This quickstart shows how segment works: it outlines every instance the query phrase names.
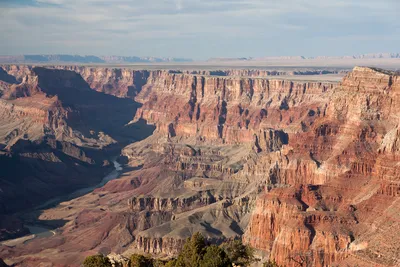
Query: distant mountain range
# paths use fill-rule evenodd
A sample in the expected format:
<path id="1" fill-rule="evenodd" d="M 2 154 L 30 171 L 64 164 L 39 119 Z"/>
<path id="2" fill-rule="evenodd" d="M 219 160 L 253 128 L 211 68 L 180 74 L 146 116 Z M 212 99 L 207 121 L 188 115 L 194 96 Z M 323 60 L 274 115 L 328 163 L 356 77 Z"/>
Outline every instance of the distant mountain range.
<path id="1" fill-rule="evenodd" d="M 400 58 L 400 53 L 370 53 L 372 54 L 367 54 L 348 56 L 319 56 L 315 57 L 295 56 L 286 56 L 266 57 L 262 57 L 254 58 L 250 57 L 246 58 L 247 57 L 237 58 L 212 58 L 207 61 L 211 62 L 232 61 L 258 61 L 281 60 L 302 60 L 325 59 L 389 59 Z"/>
<path id="2" fill-rule="evenodd" d="M 90 55 L 86 56 L 74 55 L 18 55 L 16 56 L 0 56 L 0 63 L 79 63 L 143 63 L 152 63 L 183 62 L 191 62 L 191 59 L 179 58 L 169 58 L 147 57 L 125 56 L 94 56 Z"/>
<path id="3" fill-rule="evenodd" d="M 148 57 L 126 56 L 99 56 L 87 55 L 83 56 L 79 55 L 69 55 L 55 54 L 53 55 L 27 55 L 5 56 L 0 56 L 0 64 L 9 63 L 13 64 L 22 63 L 29 63 L 33 64 L 44 63 L 54 63 L 89 64 L 119 64 L 142 63 L 174 63 L 193 62 L 193 59 L 181 58 L 170 58 Z M 315 57 L 295 56 L 258 57 L 256 58 L 251 57 L 231 58 L 211 58 L 206 61 L 210 62 L 223 62 L 266 61 L 283 61 L 294 60 L 298 61 L 307 60 L 326 60 L 341 59 L 345 60 L 358 59 L 400 59 L 400 53 L 375 53 L 373 54 L 367 54 L 348 56 L 319 56 Z"/>

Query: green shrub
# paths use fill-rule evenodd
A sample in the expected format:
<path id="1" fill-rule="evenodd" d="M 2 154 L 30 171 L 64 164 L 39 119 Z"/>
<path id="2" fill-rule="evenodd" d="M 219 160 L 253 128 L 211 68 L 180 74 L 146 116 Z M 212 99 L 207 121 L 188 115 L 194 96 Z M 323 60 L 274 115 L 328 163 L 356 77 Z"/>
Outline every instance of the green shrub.
<path id="1" fill-rule="evenodd" d="M 130 258 L 129 267 L 229 267 L 233 264 L 240 266 L 248 266 L 255 261 L 253 249 L 245 245 L 239 240 L 230 241 L 222 244 L 221 246 L 213 245 L 206 245 L 205 238 L 200 233 L 196 233 L 190 238 L 188 238 L 182 250 L 176 259 L 172 259 L 168 261 L 159 260 L 137 254 L 133 254 Z M 102 255 L 88 256 L 83 265 L 85 267 L 111 267 L 111 264 L 108 258 Z M 264 263 L 264 267 L 278 267 L 275 262 L 269 262 Z"/>
<path id="2" fill-rule="evenodd" d="M 225 251 L 231 262 L 235 264 L 236 265 L 244 266 L 248 266 L 250 264 L 255 261 L 254 252 L 254 250 L 250 247 L 243 244 L 241 240 L 232 240 L 234 241 L 229 241 L 222 244 L 221 247 Z"/>
<path id="3" fill-rule="evenodd" d="M 106 257 L 100 254 L 97 255 L 89 256 L 84 260 L 83 266 L 86 267 L 112 267 L 112 265 L 109 259 Z"/>
<path id="4" fill-rule="evenodd" d="M 153 260 L 150 258 L 146 257 L 142 255 L 136 254 L 132 254 L 130 258 L 130 267 L 153 267 Z"/>
<path id="5" fill-rule="evenodd" d="M 153 259 L 152 263 L 153 265 L 153 267 L 165 267 L 168 261 L 157 259 Z"/>
<path id="6" fill-rule="evenodd" d="M 223 249 L 215 245 L 212 245 L 207 247 L 200 264 L 201 267 L 227 267 L 232 266 L 232 265 L 228 257 Z"/>
<path id="7" fill-rule="evenodd" d="M 275 260 L 270 260 L 266 262 L 263 264 L 263 267 L 278 267 L 280 266 L 276 264 Z"/>
<path id="8" fill-rule="evenodd" d="M 172 259 L 166 263 L 165 266 L 166 267 L 173 267 L 177 266 L 177 259 Z"/>
<path id="9" fill-rule="evenodd" d="M 182 251 L 179 255 L 175 264 L 175 266 L 180 267 L 200 267 L 200 263 L 206 246 L 204 237 L 199 233 L 195 233 L 191 238 L 188 238 L 184 246 Z"/>

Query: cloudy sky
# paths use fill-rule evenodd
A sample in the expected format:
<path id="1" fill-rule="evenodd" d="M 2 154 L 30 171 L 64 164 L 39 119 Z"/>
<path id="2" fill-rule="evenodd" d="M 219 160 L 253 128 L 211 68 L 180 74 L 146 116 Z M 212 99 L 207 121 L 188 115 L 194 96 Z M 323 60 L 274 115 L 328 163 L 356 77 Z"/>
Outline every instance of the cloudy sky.
<path id="1" fill-rule="evenodd" d="M 0 0 L 0 55 L 27 54 L 61 54 L 100 55 L 120 55 L 182 57 L 201 59 L 213 57 L 250 57 L 288 55 L 303 55 L 307 56 L 328 55 L 348 55 L 381 52 L 400 52 L 400 0 L 106 0 Z"/>

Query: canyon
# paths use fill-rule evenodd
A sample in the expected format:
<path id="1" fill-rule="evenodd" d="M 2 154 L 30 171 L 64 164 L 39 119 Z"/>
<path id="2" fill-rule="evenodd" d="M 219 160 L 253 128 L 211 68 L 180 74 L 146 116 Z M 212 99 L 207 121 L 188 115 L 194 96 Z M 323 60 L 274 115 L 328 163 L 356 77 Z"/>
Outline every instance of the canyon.
<path id="1" fill-rule="evenodd" d="M 12 246 L 0 245 L 0 258 L 15 266 L 79 266 L 86 256 L 98 253 L 109 254 L 149 253 L 162 258 L 174 256 L 180 251 L 187 237 L 199 231 L 212 243 L 239 238 L 254 249 L 261 261 L 274 260 L 281 266 L 397 266 L 400 253 L 399 221 L 400 217 L 400 125 L 400 77 L 396 72 L 367 67 L 356 67 L 352 69 L 322 69 L 266 70 L 258 69 L 186 70 L 140 70 L 99 66 L 55 66 L 3 65 L 0 69 L 0 219 L 0 241 L 30 234 L 24 223 L 32 222 L 54 228 L 55 235 Z M 33 208 L 50 199 L 97 183 L 114 168 L 111 163 L 116 157 L 123 166 L 120 177 L 85 195 L 63 201 L 54 206 L 37 209 Z M 340 82 L 323 80 L 328 73 L 343 76 Z M 307 79 L 314 75 L 321 79 Z"/>

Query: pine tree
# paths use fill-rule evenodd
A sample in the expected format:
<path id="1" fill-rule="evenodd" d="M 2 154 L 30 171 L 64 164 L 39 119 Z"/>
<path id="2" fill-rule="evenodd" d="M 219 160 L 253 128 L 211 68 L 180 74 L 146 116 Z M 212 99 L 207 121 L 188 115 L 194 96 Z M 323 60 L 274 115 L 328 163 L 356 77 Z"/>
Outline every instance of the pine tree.
<path id="1" fill-rule="evenodd" d="M 234 240 L 222 244 L 221 246 L 229 257 L 230 261 L 236 265 L 243 266 L 247 266 L 253 262 L 255 261 L 253 249 L 248 246 L 244 245 L 241 240 Z"/>
<path id="2" fill-rule="evenodd" d="M 232 266 L 232 265 L 228 257 L 223 249 L 215 245 L 211 245 L 206 248 L 206 251 L 200 263 L 200 267 L 227 267 Z"/>
<path id="3" fill-rule="evenodd" d="M 175 266 L 180 267 L 200 267 L 200 263 L 206 246 L 204 237 L 199 233 L 195 233 L 192 237 L 187 239 L 187 241 L 184 246 L 182 251 L 178 257 L 177 261 Z"/>
<path id="4" fill-rule="evenodd" d="M 112 267 L 112 265 L 109 259 L 106 257 L 100 254 L 97 255 L 89 256 L 84 260 L 83 266 L 86 267 Z"/>

